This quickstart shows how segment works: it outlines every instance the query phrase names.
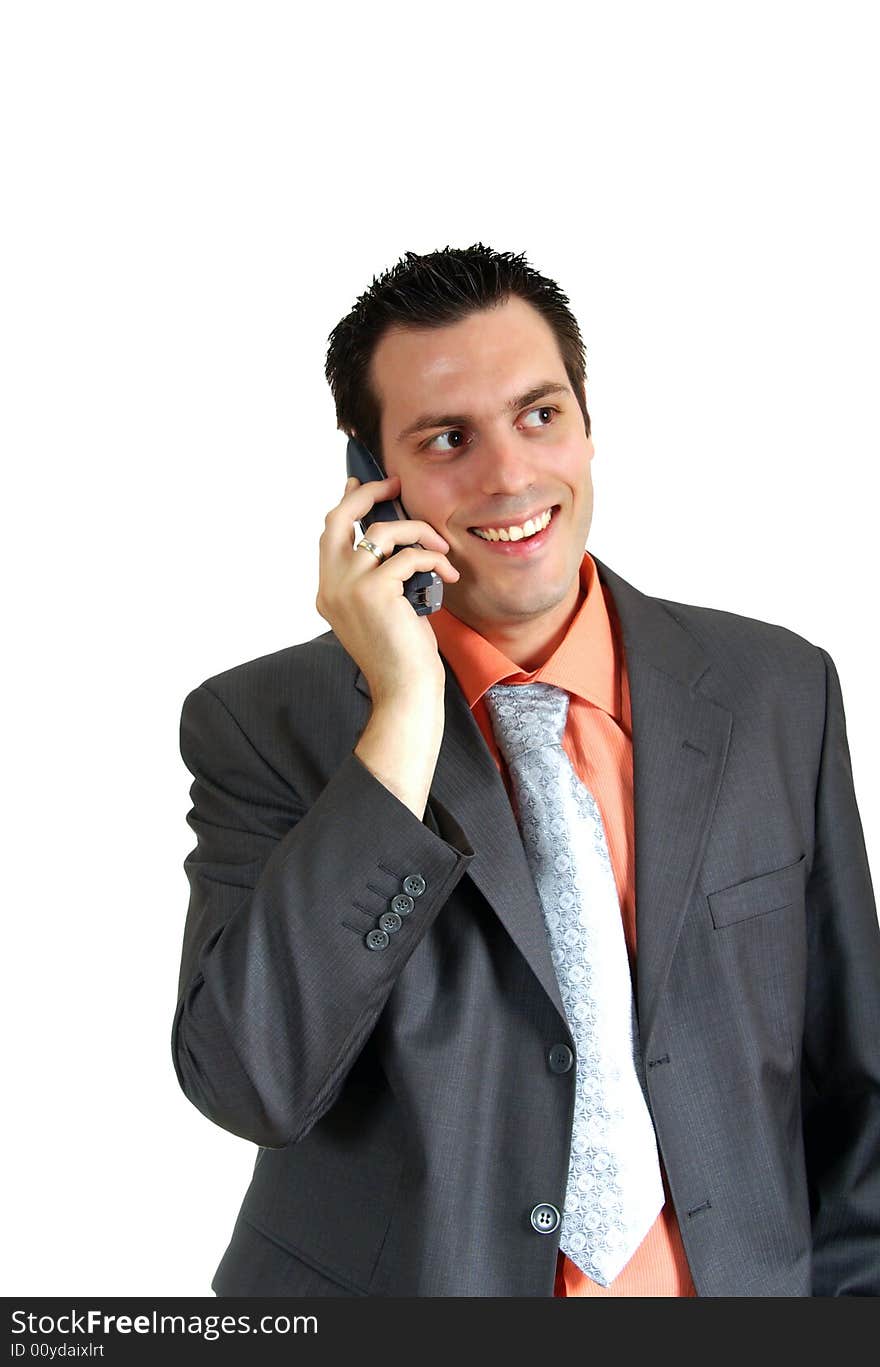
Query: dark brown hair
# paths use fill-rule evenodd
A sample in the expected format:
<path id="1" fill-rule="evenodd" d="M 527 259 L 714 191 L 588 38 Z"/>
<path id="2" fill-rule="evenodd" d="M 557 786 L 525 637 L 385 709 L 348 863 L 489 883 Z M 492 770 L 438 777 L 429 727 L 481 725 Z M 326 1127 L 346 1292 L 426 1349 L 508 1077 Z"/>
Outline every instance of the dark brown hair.
<path id="1" fill-rule="evenodd" d="M 525 261 L 525 256 L 495 251 L 479 242 L 465 249 L 448 248 L 421 255 L 410 252 L 374 281 L 330 334 L 325 373 L 335 401 L 338 429 L 357 437 L 382 461 L 380 404 L 369 382 L 369 366 L 381 337 L 391 327 L 431 328 L 452 324 L 479 310 L 503 304 L 512 294 L 524 299 L 542 315 L 555 334 L 565 369 L 583 414 L 586 434 L 590 435 L 591 425 L 585 397 L 585 348 L 577 322 L 569 308 L 569 300 L 554 281 L 538 273 Z"/>

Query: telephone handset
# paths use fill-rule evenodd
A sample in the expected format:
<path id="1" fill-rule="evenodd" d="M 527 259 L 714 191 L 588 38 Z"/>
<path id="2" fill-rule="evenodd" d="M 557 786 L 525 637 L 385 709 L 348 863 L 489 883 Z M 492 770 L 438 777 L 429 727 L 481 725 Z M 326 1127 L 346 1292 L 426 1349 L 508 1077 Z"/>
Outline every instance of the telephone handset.
<path id="1" fill-rule="evenodd" d="M 404 593 L 418 615 L 429 615 L 442 607 L 443 581 L 433 570 L 415 572 L 403 585 Z M 356 477 L 361 483 L 387 478 L 379 464 L 366 446 L 355 438 L 348 438 L 346 460 L 347 475 Z M 369 522 L 407 519 L 408 515 L 398 499 L 375 504 L 367 515 Z M 405 547 L 397 546 L 390 554 L 395 554 Z M 362 534 L 365 530 L 364 524 L 360 523 Z"/>

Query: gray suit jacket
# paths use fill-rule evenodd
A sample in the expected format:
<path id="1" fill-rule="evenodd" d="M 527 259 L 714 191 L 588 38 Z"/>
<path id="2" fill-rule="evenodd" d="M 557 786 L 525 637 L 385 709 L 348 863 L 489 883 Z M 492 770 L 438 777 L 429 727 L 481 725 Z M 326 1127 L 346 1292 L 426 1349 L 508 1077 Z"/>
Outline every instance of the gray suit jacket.
<path id="1" fill-rule="evenodd" d="M 530 1214 L 542 1202 L 564 1207 L 576 1073 L 550 1067 L 553 1045 L 574 1046 L 562 1007 L 536 893 L 504 785 L 449 665 L 444 739 L 424 821 L 420 821 L 351 753 L 371 713 L 366 680 L 332 632 L 209 678 L 184 700 L 181 753 L 194 778 L 188 820 L 199 841 L 185 863 L 191 889 L 173 1031 L 173 1056 L 181 1088 L 208 1119 L 261 1147 L 238 1221 L 212 1285 L 222 1295 L 553 1296 L 559 1234 L 535 1229 Z M 652 1115 L 696 1289 L 701 1297 L 880 1294 L 880 934 L 851 771 L 839 680 L 829 654 L 780 626 L 644 595 L 597 560 L 622 624 L 632 699 L 638 955 L 637 999 Z M 370 949 L 365 938 L 413 874 L 425 887 L 383 949 Z"/>

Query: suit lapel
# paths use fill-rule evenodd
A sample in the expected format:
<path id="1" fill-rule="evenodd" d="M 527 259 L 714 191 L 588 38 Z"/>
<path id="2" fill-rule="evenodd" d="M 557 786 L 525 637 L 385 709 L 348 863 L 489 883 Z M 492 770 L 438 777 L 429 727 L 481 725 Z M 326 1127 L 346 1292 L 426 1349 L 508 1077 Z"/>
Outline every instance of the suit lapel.
<path id="1" fill-rule="evenodd" d="M 610 588 L 622 629 L 632 711 L 637 958 L 637 999 L 642 1043 L 647 1049 L 671 961 L 702 859 L 726 761 L 732 722 L 731 712 L 709 696 L 712 671 L 709 658 L 695 639 L 657 599 L 645 596 L 594 557 L 601 581 Z"/>
<path id="2" fill-rule="evenodd" d="M 600 580 L 610 588 L 622 629 L 632 708 L 637 949 L 637 997 L 642 1043 L 647 1047 L 658 1004 L 703 853 L 725 763 L 731 727 L 731 712 L 707 696 L 712 667 L 703 649 L 658 600 L 644 595 L 594 557 Z M 440 802 L 463 828 L 476 852 L 467 873 L 485 897 L 565 1022 L 565 1017 L 538 898 L 505 786 L 448 662 L 444 660 L 447 675 L 445 732 L 429 797 L 428 824 L 439 830 L 433 804 Z M 356 686 L 369 698 L 367 682 L 359 671 Z"/>
<path id="3" fill-rule="evenodd" d="M 448 661 L 444 660 L 446 675 L 444 734 L 424 820 L 438 834 L 443 826 L 436 810 L 438 802 L 450 812 L 470 840 L 476 856 L 469 863 L 467 874 L 483 894 L 565 1022 L 565 1017 L 536 889 L 504 783 Z M 357 673 L 357 687 L 369 697 L 369 688 L 362 673 Z"/>
<path id="4" fill-rule="evenodd" d="M 437 799 L 452 813 L 470 839 L 476 855 L 468 867 L 468 875 L 484 895 L 552 1001 L 564 1022 L 565 1017 L 538 896 L 508 794 L 496 765 L 449 664 L 444 660 L 447 673 L 446 702 L 446 728 L 429 800 Z"/>

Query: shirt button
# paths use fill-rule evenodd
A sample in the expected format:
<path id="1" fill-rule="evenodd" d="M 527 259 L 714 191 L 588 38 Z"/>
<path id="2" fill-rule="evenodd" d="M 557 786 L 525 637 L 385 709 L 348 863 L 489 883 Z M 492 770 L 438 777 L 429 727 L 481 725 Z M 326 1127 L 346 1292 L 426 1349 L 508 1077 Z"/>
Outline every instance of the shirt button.
<path id="1" fill-rule="evenodd" d="M 533 1227 L 538 1233 L 547 1234 L 554 1232 L 560 1224 L 560 1215 L 558 1210 L 554 1205 L 547 1203 L 542 1203 L 535 1206 L 531 1212 L 530 1219 Z"/>
<path id="2" fill-rule="evenodd" d="M 402 893 L 396 895 L 391 901 L 391 907 L 392 911 L 402 917 L 410 914 L 414 906 L 413 898 Z"/>
<path id="3" fill-rule="evenodd" d="M 401 927 L 402 923 L 401 917 L 396 912 L 386 912 L 380 916 L 378 924 L 382 931 L 390 933 L 396 932 Z"/>
<path id="4" fill-rule="evenodd" d="M 382 950 L 386 948 L 390 942 L 389 937 L 385 930 L 379 929 L 373 929 L 365 936 L 365 942 L 368 948 L 372 950 Z"/>
<path id="5" fill-rule="evenodd" d="M 570 1048 L 563 1043 L 553 1045 L 548 1054 L 548 1063 L 551 1071 L 558 1074 L 565 1073 L 571 1068 L 574 1056 Z"/>
<path id="6" fill-rule="evenodd" d="M 423 894 L 426 888 L 426 881 L 420 874 L 408 875 L 404 880 L 403 887 L 405 892 L 413 897 L 417 897 Z"/>

